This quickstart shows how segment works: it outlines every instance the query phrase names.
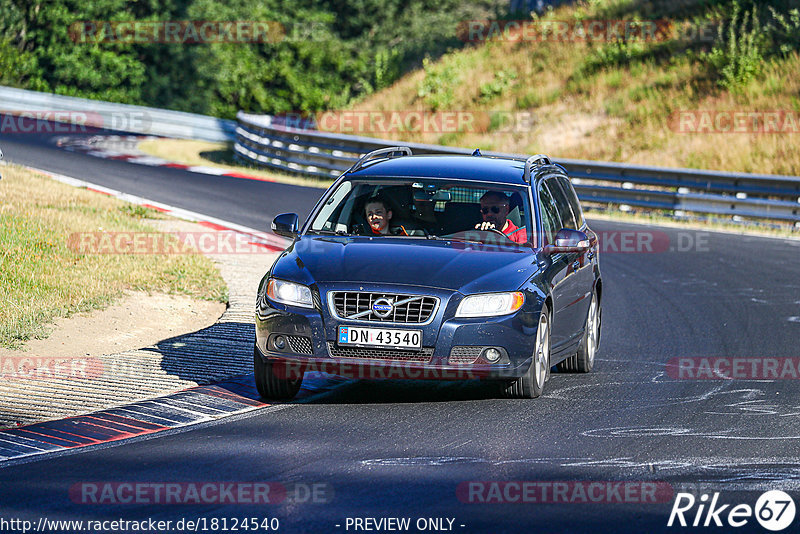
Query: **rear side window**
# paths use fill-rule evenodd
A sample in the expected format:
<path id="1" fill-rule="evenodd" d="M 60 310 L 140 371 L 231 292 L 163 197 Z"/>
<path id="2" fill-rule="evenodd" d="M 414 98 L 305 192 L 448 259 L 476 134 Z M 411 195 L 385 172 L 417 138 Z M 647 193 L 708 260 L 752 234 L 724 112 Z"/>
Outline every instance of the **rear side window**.
<path id="1" fill-rule="evenodd" d="M 550 178 L 545 181 L 549 189 L 561 216 L 560 224 L 560 228 L 578 229 L 575 218 L 566 195 L 566 194 L 558 184 L 556 177 Z"/>
<path id="2" fill-rule="evenodd" d="M 581 207 L 575 191 L 568 178 L 561 176 L 556 179 L 564 192 L 572 210 L 577 225 L 574 229 L 578 230 L 583 226 L 584 220 Z"/>

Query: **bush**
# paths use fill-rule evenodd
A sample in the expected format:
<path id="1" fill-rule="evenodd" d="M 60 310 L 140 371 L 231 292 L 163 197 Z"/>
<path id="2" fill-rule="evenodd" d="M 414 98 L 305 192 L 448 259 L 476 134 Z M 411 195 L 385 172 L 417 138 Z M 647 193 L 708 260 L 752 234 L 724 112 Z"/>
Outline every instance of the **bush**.
<path id="1" fill-rule="evenodd" d="M 796 9 L 791 10 L 786 17 L 771 6 L 769 8 L 776 24 L 773 28 L 774 37 L 779 51 L 783 54 L 787 54 L 793 51 L 800 50 L 800 10 Z"/>
<path id="2" fill-rule="evenodd" d="M 444 63 L 435 67 L 428 57 L 423 60 L 423 68 L 425 72 L 425 77 L 418 86 L 417 92 L 417 96 L 422 99 L 432 111 L 448 108 L 454 102 L 454 89 L 460 82 L 459 70 L 454 63 L 445 61 Z"/>
<path id="3" fill-rule="evenodd" d="M 757 10 L 757 6 L 753 6 L 752 10 L 743 14 L 740 20 L 741 10 L 740 6 L 736 0 L 733 4 L 733 12 L 731 20 L 726 24 L 720 24 L 718 32 L 718 42 L 710 52 L 700 54 L 700 59 L 706 63 L 712 73 L 717 79 L 720 86 L 732 90 L 741 88 L 761 73 L 768 47 L 768 40 L 769 28 L 762 27 Z"/>
<path id="4" fill-rule="evenodd" d="M 484 83 L 480 87 L 480 102 L 487 102 L 499 96 L 501 96 L 517 77 L 516 71 L 512 70 L 502 70 L 495 73 L 492 81 Z"/>

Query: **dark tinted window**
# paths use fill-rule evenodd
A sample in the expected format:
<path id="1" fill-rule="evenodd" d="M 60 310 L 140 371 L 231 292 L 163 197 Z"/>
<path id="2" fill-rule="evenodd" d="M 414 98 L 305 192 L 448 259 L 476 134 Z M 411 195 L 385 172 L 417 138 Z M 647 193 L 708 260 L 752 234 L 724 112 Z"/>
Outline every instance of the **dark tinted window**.
<path id="1" fill-rule="evenodd" d="M 573 213 L 577 225 L 575 229 L 578 230 L 583 226 L 584 222 L 582 211 L 577 195 L 573 187 L 568 178 L 562 176 L 557 178 L 559 184 L 565 193 Z"/>
<path id="2" fill-rule="evenodd" d="M 558 211 L 555 206 L 555 202 L 549 190 L 543 182 L 539 189 L 538 193 L 539 205 L 542 218 L 542 222 L 544 237 L 544 242 L 540 245 L 550 244 L 554 244 L 555 235 L 559 229 L 559 216 Z"/>
<path id="3" fill-rule="evenodd" d="M 566 195 L 559 185 L 556 178 L 550 178 L 545 181 L 549 189 L 561 216 L 560 225 L 559 229 L 563 228 L 576 229 L 578 228 L 568 200 Z"/>

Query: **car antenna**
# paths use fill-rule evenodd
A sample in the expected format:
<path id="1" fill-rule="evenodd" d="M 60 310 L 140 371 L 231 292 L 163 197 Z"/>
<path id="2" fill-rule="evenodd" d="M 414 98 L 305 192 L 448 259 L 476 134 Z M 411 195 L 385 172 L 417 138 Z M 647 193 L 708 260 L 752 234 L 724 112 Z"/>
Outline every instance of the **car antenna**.
<path id="1" fill-rule="evenodd" d="M 482 155 L 479 148 L 476 148 L 472 154 L 472 156 L 478 156 L 478 157 L 482 156 Z"/>

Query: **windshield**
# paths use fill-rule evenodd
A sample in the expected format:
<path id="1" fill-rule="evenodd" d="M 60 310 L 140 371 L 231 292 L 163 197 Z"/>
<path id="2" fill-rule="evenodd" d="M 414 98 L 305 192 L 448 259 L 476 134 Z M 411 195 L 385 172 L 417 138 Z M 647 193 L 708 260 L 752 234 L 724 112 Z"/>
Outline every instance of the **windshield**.
<path id="1" fill-rule="evenodd" d="M 502 186 L 473 182 L 420 179 L 377 181 L 354 180 L 342 182 L 319 210 L 308 229 L 308 233 L 461 240 L 488 244 L 517 245 L 526 244 L 534 233 L 529 228 L 529 205 L 526 191 L 523 187 Z"/>

